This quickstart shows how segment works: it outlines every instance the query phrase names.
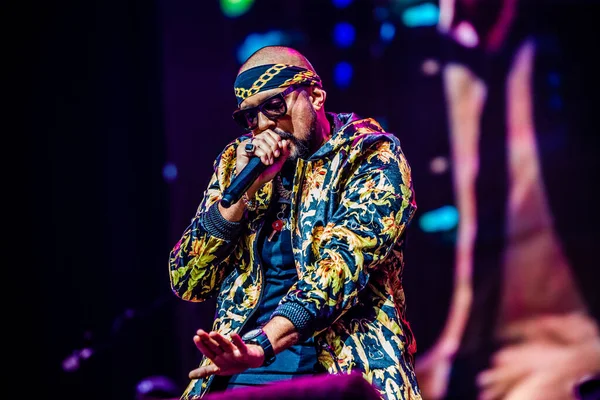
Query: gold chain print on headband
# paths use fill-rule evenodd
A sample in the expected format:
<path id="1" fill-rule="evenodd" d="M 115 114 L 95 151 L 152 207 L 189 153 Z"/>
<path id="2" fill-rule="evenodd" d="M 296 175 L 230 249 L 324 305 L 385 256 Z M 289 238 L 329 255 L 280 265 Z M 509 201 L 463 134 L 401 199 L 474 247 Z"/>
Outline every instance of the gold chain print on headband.
<path id="1" fill-rule="evenodd" d="M 235 95 L 240 98 L 245 99 L 259 92 L 261 88 L 281 71 L 288 67 L 286 64 L 276 64 L 263 73 L 252 85 L 249 89 L 239 88 L 235 88 Z"/>
<path id="2" fill-rule="evenodd" d="M 290 85 L 302 83 L 309 81 L 311 82 L 311 85 L 316 83 L 314 80 L 317 75 L 312 71 L 308 70 L 304 71 L 299 72 L 291 78 L 285 81 L 280 87 L 290 86 Z"/>

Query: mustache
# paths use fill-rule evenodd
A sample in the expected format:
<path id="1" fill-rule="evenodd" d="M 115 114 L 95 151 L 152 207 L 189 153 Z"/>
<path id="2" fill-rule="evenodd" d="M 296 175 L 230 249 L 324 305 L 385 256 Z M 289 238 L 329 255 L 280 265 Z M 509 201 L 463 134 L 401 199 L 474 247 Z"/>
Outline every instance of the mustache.
<path id="1" fill-rule="evenodd" d="M 287 139 L 294 144 L 295 148 L 294 152 L 290 155 L 290 161 L 295 161 L 298 157 L 305 158 L 310 154 L 310 142 L 306 140 L 300 140 L 292 134 L 286 131 L 281 130 L 277 128 L 273 130 L 283 139 Z"/>
<path id="2" fill-rule="evenodd" d="M 287 139 L 293 141 L 297 140 L 296 139 L 292 134 L 286 131 L 281 130 L 277 128 L 273 131 L 276 133 L 283 139 Z"/>

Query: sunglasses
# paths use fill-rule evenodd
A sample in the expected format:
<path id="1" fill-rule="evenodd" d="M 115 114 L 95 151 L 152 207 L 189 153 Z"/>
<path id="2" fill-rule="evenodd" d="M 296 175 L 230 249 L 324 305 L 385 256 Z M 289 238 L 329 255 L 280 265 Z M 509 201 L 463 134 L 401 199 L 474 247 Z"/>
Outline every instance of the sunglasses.
<path id="1" fill-rule="evenodd" d="M 262 113 L 271 120 L 275 120 L 284 116 L 288 110 L 285 98 L 290 93 L 299 88 L 299 86 L 291 86 L 283 91 L 273 96 L 268 98 L 258 105 L 254 107 L 244 109 L 240 109 L 233 112 L 232 116 L 235 122 L 247 131 L 252 131 L 258 127 L 258 112 Z"/>

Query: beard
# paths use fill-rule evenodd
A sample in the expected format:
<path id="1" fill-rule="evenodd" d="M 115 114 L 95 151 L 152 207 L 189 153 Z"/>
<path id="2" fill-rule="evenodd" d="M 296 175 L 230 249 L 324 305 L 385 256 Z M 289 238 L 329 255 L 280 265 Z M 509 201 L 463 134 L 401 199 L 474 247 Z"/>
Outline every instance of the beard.
<path id="1" fill-rule="evenodd" d="M 316 149 L 317 143 L 315 143 L 316 139 L 317 117 L 316 113 L 311 107 L 311 119 L 308 131 L 308 135 L 304 135 L 305 139 L 301 139 L 288 132 L 283 131 L 277 132 L 283 139 L 287 139 L 293 143 L 292 152 L 286 161 L 295 164 L 298 158 L 305 159 L 309 158 Z"/>

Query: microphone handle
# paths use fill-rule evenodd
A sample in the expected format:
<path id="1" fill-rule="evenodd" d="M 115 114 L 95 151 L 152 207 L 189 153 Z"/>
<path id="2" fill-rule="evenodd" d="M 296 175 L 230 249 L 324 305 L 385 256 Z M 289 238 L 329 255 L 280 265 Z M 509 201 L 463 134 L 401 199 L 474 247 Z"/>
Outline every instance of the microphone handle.
<path id="1" fill-rule="evenodd" d="M 233 180 L 228 188 L 223 192 L 223 196 L 220 203 L 224 208 L 229 208 L 232 204 L 236 203 L 260 175 L 265 170 L 267 165 L 263 164 L 260 158 L 254 155 L 249 161 L 245 168 Z"/>

